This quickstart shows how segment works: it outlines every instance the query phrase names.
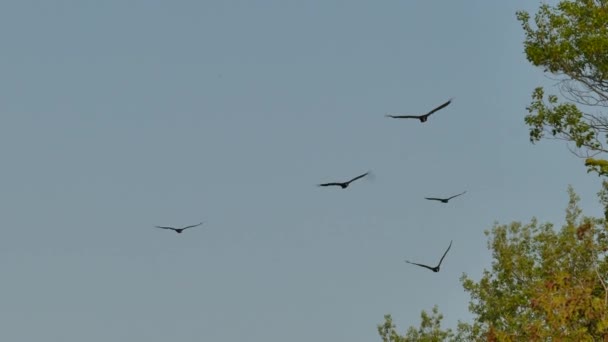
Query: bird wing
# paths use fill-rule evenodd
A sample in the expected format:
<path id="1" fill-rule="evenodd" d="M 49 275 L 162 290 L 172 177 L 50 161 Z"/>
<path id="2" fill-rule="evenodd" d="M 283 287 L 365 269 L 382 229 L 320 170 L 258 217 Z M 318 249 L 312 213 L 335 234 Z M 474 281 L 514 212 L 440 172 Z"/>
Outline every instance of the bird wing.
<path id="1" fill-rule="evenodd" d="M 415 265 L 426 268 L 433 271 L 434 269 L 435 268 L 422 264 L 420 264 L 412 262 L 406 260 L 407 263 Z"/>
<path id="2" fill-rule="evenodd" d="M 435 108 L 426 114 L 426 115 L 430 115 L 435 112 L 447 106 L 451 103 L 452 99 L 449 100 L 441 105 Z"/>
<path id="3" fill-rule="evenodd" d="M 167 229 L 171 230 L 175 230 L 177 228 L 172 227 L 156 226 L 155 226 L 156 228 Z"/>
<path id="4" fill-rule="evenodd" d="M 408 119 L 406 118 L 419 119 L 423 116 L 406 115 L 386 115 L 386 117 L 395 118 L 403 118 Z"/>
<path id="5" fill-rule="evenodd" d="M 368 175 L 369 173 L 369 171 L 352 179 L 347 182 L 348 183 L 350 183 L 354 181 L 364 177 Z"/>
<path id="6" fill-rule="evenodd" d="M 341 183 L 331 182 L 333 183 L 325 183 L 317 185 L 319 186 L 324 186 L 322 187 L 331 186 L 340 186 L 343 184 Z"/>
<path id="7" fill-rule="evenodd" d="M 461 193 L 450 197 L 447 199 L 449 200 L 456 197 L 460 196 L 466 193 L 468 191 L 465 191 Z"/>
<path id="8" fill-rule="evenodd" d="M 438 267 L 440 266 L 443 260 L 450 249 L 452 244 L 452 241 L 451 241 L 448 247 L 444 253 L 438 265 Z"/>
<path id="9" fill-rule="evenodd" d="M 187 226 L 182 228 L 182 230 L 183 230 L 199 226 L 204 223 L 202 221 L 201 223 L 194 225 Z"/>
<path id="10" fill-rule="evenodd" d="M 425 196 L 425 199 L 430 200 L 442 201 L 444 199 L 436 198 L 426 198 Z"/>

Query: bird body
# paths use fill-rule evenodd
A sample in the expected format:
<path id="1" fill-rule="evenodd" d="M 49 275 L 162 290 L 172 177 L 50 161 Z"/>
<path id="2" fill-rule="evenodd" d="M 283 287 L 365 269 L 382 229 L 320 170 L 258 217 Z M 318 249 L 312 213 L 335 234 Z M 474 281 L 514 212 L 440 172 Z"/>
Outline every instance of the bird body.
<path id="1" fill-rule="evenodd" d="M 429 116 L 437 111 L 442 109 L 449 105 L 453 99 L 449 99 L 448 101 L 433 109 L 427 113 L 423 115 L 388 115 L 387 113 L 386 117 L 402 119 L 407 119 L 409 118 L 414 119 L 418 119 L 423 123 L 427 121 Z"/>
<path id="2" fill-rule="evenodd" d="M 342 188 L 343 189 L 345 189 L 353 182 L 368 175 L 370 173 L 369 171 L 352 179 L 346 182 L 338 182 L 324 183 L 317 185 L 323 187 L 334 186 L 338 186 Z"/>
<path id="3" fill-rule="evenodd" d="M 202 225 L 203 223 L 202 221 L 201 223 L 194 225 L 187 226 L 180 228 L 171 227 L 163 226 L 154 226 L 157 228 L 163 229 L 172 230 L 179 234 L 181 234 L 184 230 Z"/>
<path id="4" fill-rule="evenodd" d="M 425 197 L 425 199 L 430 200 L 434 200 L 439 201 L 443 203 L 448 203 L 448 201 L 454 198 L 462 195 L 466 193 L 468 191 L 465 191 L 461 193 L 447 198 L 429 198 Z"/>
<path id="5" fill-rule="evenodd" d="M 434 272 L 438 272 L 440 271 L 440 267 L 443 260 L 450 249 L 452 244 L 452 240 L 441 258 L 437 266 L 433 267 L 422 264 L 411 262 L 407 260 L 405 261 L 408 263 L 422 267 L 426 268 Z"/>

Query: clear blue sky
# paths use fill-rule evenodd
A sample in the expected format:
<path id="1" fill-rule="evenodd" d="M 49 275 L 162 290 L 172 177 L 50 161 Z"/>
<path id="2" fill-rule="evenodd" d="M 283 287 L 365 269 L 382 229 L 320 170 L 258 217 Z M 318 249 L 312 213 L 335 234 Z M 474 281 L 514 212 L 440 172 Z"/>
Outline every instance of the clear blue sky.
<path id="1" fill-rule="evenodd" d="M 533 87 L 550 82 L 525 60 L 516 9 L 536 10 L 536 1 L 285 1 L 5 1 L 0 2 L 0 130 L 2 234 L 0 241 L 0 340 L 13 342 L 200 341 L 379 341 L 375 327 L 390 312 L 401 329 L 418 324 L 420 311 L 438 304 L 448 326 L 468 317 L 468 297 L 458 281 L 463 271 L 476 279 L 491 260 L 483 232 L 495 222 L 527 221 L 534 216 L 561 224 L 570 183 L 581 196 L 586 214 L 601 215 L 595 196 L 600 183 L 560 141 L 530 145 L 523 120 Z M 454 102 L 424 123 L 386 119 L 385 113 L 423 113 L 453 96 Z M 371 169 L 375 177 L 361 180 L 346 190 L 317 188 L 319 182 L 347 179 Z M 404 263 L 405 259 L 435 264 L 451 239 L 454 243 L 438 274 Z M 180 234 L 153 228 L 157 225 L 188 225 L 204 220 L 207 224 Z M 424 200 L 425 196 L 448 196 L 465 190 L 469 192 L 446 205 Z"/>

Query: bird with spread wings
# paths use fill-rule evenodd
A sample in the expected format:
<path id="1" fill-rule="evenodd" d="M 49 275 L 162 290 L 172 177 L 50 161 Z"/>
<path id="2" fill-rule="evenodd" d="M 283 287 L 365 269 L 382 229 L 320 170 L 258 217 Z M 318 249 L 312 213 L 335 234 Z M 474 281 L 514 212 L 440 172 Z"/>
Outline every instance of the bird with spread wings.
<path id="1" fill-rule="evenodd" d="M 407 260 L 405 261 L 408 263 L 422 267 L 426 268 L 434 272 L 439 272 L 441 264 L 446 255 L 450 249 L 452 244 L 452 240 L 441 258 L 437 266 L 433 267 L 422 264 L 411 262 Z"/>
<path id="2" fill-rule="evenodd" d="M 347 188 L 351 183 L 355 181 L 368 175 L 370 173 L 369 171 L 352 179 L 346 182 L 335 182 L 319 184 L 318 186 L 324 187 L 333 186 L 338 186 L 342 188 L 343 189 Z"/>
<path id="3" fill-rule="evenodd" d="M 465 191 L 461 193 L 447 198 L 431 198 L 425 197 L 425 199 L 429 200 L 433 200 L 442 202 L 443 203 L 448 203 L 448 201 L 454 198 L 462 195 L 466 193 L 468 191 Z"/>
<path id="4" fill-rule="evenodd" d="M 187 226 L 179 228 L 163 226 L 154 226 L 157 228 L 171 230 L 175 231 L 177 233 L 181 234 L 184 230 L 196 227 L 201 225 L 205 222 L 200 222 L 199 224 Z"/>
<path id="5" fill-rule="evenodd" d="M 416 116 L 417 115 L 388 115 L 387 113 L 386 117 L 401 119 L 409 119 L 407 118 L 415 119 L 419 119 L 421 123 L 422 122 L 426 122 L 429 116 L 437 111 L 442 109 L 449 105 L 453 99 L 449 99 L 448 101 L 437 107 L 425 114 Z"/>

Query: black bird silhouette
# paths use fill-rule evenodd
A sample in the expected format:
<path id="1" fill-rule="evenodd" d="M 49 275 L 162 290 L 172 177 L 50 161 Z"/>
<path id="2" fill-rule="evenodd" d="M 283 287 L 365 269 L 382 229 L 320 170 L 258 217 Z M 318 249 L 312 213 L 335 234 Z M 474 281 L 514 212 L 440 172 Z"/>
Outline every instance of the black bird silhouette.
<path id="1" fill-rule="evenodd" d="M 355 181 L 368 175 L 371 172 L 367 172 L 354 178 L 346 182 L 341 182 L 343 183 L 337 182 L 327 183 L 319 184 L 318 186 L 326 187 L 329 186 L 339 186 L 343 189 L 347 188 L 350 184 L 351 183 Z"/>
<path id="2" fill-rule="evenodd" d="M 201 223 L 180 228 L 169 227 L 161 226 L 154 226 L 157 228 L 172 230 L 176 232 L 181 234 L 184 230 L 195 227 L 199 226 L 204 223 L 202 221 Z"/>
<path id="3" fill-rule="evenodd" d="M 451 247 L 452 243 L 452 241 L 451 240 L 450 244 L 440 260 L 439 264 L 435 267 L 432 267 L 425 265 L 411 262 L 406 260 L 406 262 L 411 264 L 426 268 L 433 271 L 434 272 L 439 272 L 440 268 L 440 266 L 443 260 Z"/>
<path id="4" fill-rule="evenodd" d="M 416 116 L 414 115 L 386 115 L 386 117 L 394 118 L 407 119 L 407 118 L 418 119 L 422 122 L 426 122 L 429 116 L 439 110 L 442 109 L 450 104 L 453 99 L 449 99 L 448 101 L 439 106 L 435 108 L 429 112 L 423 115 Z"/>
<path id="5" fill-rule="evenodd" d="M 443 203 L 448 203 L 449 200 L 456 197 L 460 196 L 466 193 L 468 191 L 465 191 L 461 193 L 447 198 L 429 198 L 425 197 L 425 199 L 430 200 L 434 200 L 439 201 Z"/>

